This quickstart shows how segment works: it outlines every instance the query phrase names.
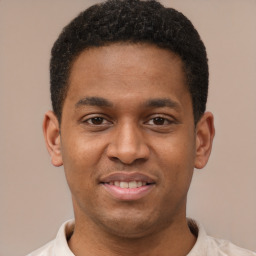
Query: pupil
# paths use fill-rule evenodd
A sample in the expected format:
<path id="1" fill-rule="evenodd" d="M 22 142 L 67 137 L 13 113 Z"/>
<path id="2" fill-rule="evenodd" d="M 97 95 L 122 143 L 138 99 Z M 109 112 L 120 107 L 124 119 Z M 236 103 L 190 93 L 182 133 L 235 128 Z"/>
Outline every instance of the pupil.
<path id="1" fill-rule="evenodd" d="M 96 118 L 92 118 L 92 123 L 98 125 L 98 124 L 102 124 L 103 120 L 103 118 L 99 117 L 94 117 Z"/>
<path id="2" fill-rule="evenodd" d="M 154 118 L 154 123 L 157 125 L 163 125 L 165 120 L 164 118 L 158 117 L 159 118 Z"/>

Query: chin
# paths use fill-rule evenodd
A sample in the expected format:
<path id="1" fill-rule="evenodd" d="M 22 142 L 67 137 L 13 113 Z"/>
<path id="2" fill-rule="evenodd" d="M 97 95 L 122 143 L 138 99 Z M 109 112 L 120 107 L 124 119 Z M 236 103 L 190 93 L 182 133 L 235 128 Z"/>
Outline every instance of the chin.
<path id="1" fill-rule="evenodd" d="M 141 238 L 153 233 L 154 232 L 156 232 L 159 227 L 160 226 L 155 224 L 158 223 L 158 222 L 145 216 L 136 216 L 128 214 L 128 216 L 126 213 L 126 216 L 122 215 L 123 216 L 118 216 L 111 218 L 108 217 L 103 219 L 101 223 L 102 228 L 108 233 L 121 238 L 133 239 L 137 238 Z"/>

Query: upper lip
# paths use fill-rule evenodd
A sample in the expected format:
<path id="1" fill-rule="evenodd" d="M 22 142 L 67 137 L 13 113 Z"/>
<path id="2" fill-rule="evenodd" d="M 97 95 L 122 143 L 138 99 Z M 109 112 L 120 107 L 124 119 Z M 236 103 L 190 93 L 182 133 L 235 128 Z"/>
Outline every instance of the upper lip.
<path id="1" fill-rule="evenodd" d="M 149 175 L 138 172 L 128 172 L 130 173 L 124 172 L 115 172 L 101 177 L 100 179 L 100 183 L 107 183 L 117 181 L 122 181 L 126 182 L 135 181 L 140 181 L 152 184 L 152 183 L 156 183 L 156 179 L 152 177 L 149 176 Z"/>

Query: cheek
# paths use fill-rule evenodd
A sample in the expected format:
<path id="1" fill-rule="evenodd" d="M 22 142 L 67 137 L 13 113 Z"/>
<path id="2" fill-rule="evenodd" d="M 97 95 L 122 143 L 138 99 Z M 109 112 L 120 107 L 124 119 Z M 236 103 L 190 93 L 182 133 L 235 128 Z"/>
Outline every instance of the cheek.
<path id="1" fill-rule="evenodd" d="M 100 160 L 101 154 L 102 156 L 103 147 L 102 143 L 97 142 L 97 141 L 93 143 L 89 140 L 80 136 L 66 136 L 62 141 L 62 146 L 61 144 L 63 162 L 66 178 L 69 186 L 72 192 L 77 193 L 81 191 L 85 190 L 92 186 L 96 183 L 97 165 Z"/>
<path id="2" fill-rule="evenodd" d="M 174 136 L 164 140 L 158 144 L 157 148 L 155 148 L 155 152 L 157 152 L 157 156 L 156 156 L 158 163 L 161 167 L 162 170 L 164 170 L 162 179 L 163 178 L 166 183 L 172 183 L 172 186 L 178 186 L 183 184 L 186 185 L 190 182 L 192 174 L 194 169 L 195 149 L 194 137 L 189 134 L 184 134 L 183 132 L 183 136 Z"/>
<path id="3" fill-rule="evenodd" d="M 194 138 L 191 136 L 187 136 L 183 134 L 184 135 L 178 136 L 170 136 L 170 138 L 166 138 L 164 139 L 154 147 L 158 155 L 159 160 L 160 159 L 167 164 L 175 165 L 179 166 L 188 164 L 188 165 L 194 161 L 195 155 L 195 145 Z"/>
<path id="4" fill-rule="evenodd" d="M 93 140 L 85 136 L 81 135 L 79 136 L 66 136 L 67 140 L 62 140 L 61 146 L 64 165 L 65 166 L 67 167 L 68 171 L 79 171 L 80 167 L 85 171 L 97 163 L 101 157 L 104 150 L 104 142 L 101 140 Z"/>

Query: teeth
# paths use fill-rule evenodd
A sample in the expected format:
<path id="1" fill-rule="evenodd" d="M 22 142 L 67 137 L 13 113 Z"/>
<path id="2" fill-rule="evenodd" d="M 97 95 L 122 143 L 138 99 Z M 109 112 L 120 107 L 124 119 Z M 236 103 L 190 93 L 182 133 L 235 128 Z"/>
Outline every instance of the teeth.
<path id="1" fill-rule="evenodd" d="M 120 187 L 123 188 L 128 188 L 129 187 L 129 183 L 127 182 L 122 182 L 122 180 L 120 183 Z"/>
<path id="2" fill-rule="evenodd" d="M 128 182 L 120 181 L 116 181 L 112 182 L 109 182 L 109 185 L 113 185 L 121 188 L 137 188 L 143 186 L 147 185 L 146 184 L 146 182 L 138 181 L 132 181 Z"/>
<path id="3" fill-rule="evenodd" d="M 120 182 L 119 181 L 115 181 L 114 184 L 116 186 L 120 186 Z"/>
<path id="4" fill-rule="evenodd" d="M 137 182 L 136 181 L 133 181 L 129 182 L 129 188 L 137 188 Z"/>
<path id="5" fill-rule="evenodd" d="M 137 186 L 140 187 L 144 184 L 140 181 L 138 183 L 137 181 Z M 145 185 L 147 184 L 145 183 L 144 181 Z"/>

